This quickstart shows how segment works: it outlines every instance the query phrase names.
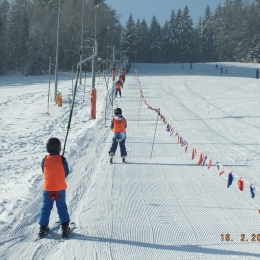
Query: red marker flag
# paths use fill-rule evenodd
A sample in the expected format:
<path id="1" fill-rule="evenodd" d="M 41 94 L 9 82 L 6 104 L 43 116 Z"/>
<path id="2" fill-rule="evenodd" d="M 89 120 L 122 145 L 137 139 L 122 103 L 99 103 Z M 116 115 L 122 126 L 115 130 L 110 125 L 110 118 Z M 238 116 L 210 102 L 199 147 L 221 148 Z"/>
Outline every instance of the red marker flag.
<path id="1" fill-rule="evenodd" d="M 208 164 L 208 169 L 211 167 L 212 163 L 212 159 L 211 158 Z"/>
<path id="2" fill-rule="evenodd" d="M 244 185 L 244 181 L 240 176 L 240 180 L 238 182 L 238 187 L 240 191 L 243 191 Z"/>
<path id="3" fill-rule="evenodd" d="M 204 158 L 204 156 L 202 152 L 201 151 L 199 160 L 197 164 L 198 165 L 199 165 L 203 162 Z"/>
<path id="4" fill-rule="evenodd" d="M 193 148 L 192 153 L 192 160 L 195 158 L 196 154 L 196 150 L 197 149 Z"/>
<path id="5" fill-rule="evenodd" d="M 225 171 L 224 166 L 222 170 L 219 174 L 220 175 L 222 175 Z"/>

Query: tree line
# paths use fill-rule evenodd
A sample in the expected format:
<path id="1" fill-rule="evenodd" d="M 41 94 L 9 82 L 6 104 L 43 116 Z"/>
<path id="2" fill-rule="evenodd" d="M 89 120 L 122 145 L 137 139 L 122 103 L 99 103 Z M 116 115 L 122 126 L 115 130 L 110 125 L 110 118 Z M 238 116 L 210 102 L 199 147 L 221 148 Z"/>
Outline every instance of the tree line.
<path id="1" fill-rule="evenodd" d="M 50 55 L 52 59 L 52 70 L 55 65 L 55 54 L 57 46 L 58 14 L 60 9 L 59 43 L 59 68 L 63 70 L 69 70 L 79 62 L 79 54 L 84 59 L 93 52 L 91 39 L 95 39 L 98 43 L 98 56 L 103 59 L 112 59 L 112 45 L 116 48 L 115 59 L 119 59 L 119 53 L 125 52 L 131 62 L 165 63 L 174 62 L 205 62 L 228 61 L 243 61 L 252 62 L 260 60 L 260 0 L 249 1 L 243 0 L 227 0 L 223 5 L 219 5 L 212 13 L 208 5 L 195 27 L 189 13 L 188 5 L 182 10 L 172 11 L 170 16 L 161 27 L 154 15 L 149 25 L 145 19 L 134 21 L 131 13 L 124 28 L 120 23 L 117 14 L 106 4 L 106 0 L 15 0 L 11 2 L 7 0 L 0 0 L 0 74 L 20 72 L 29 75 L 38 75 L 47 73 Z"/>

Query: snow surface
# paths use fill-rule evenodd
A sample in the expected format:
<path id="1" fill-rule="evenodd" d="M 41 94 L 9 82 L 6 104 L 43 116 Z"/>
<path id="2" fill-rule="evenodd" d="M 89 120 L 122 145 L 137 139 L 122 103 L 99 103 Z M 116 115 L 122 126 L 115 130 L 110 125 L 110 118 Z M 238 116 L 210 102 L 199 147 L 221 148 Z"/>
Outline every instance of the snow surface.
<path id="1" fill-rule="evenodd" d="M 187 63 L 182 70 L 182 64 L 133 64 L 122 91 L 122 98 L 115 98 L 114 107 L 121 107 L 128 123 L 126 147 L 128 154 L 127 163 L 122 165 L 119 150 L 114 158 L 114 164 L 110 166 L 108 153 L 112 134 L 109 127 L 112 111 L 107 94 L 107 88 L 103 77 L 97 77 L 97 120 L 90 120 L 90 93 L 91 77 L 87 75 L 86 86 L 78 86 L 72 119 L 65 152 L 71 171 L 67 179 L 67 203 L 71 221 L 75 221 L 77 225 L 68 241 L 60 243 L 59 229 L 53 229 L 45 239 L 33 243 L 38 231 L 38 219 L 41 206 L 41 194 L 43 179 L 40 164 L 46 154 L 45 145 L 49 137 L 59 137 L 64 145 L 70 112 L 72 88 L 75 84 L 70 73 L 59 73 L 59 90 L 63 95 L 63 107 L 57 107 L 53 101 L 54 84 L 52 75 L 49 114 L 47 116 L 48 75 L 35 77 L 9 76 L 0 76 L 0 255 L 0 259 L 120 259 L 258 259 L 260 255 L 259 209 L 260 165 L 260 81 L 254 78 L 256 69 L 260 64 L 218 63 L 224 67 L 223 75 L 216 69 L 214 63 L 193 64 L 193 70 Z M 50 218 L 50 228 L 58 220 L 55 205 Z M 197 165 L 201 152 L 208 158 L 204 166 Z M 227 189 L 227 179 L 230 172 L 234 175 L 234 183 Z M 238 190 L 238 181 L 241 176 L 244 180 L 244 191 Z M 256 197 L 251 199 L 250 184 L 256 186 Z M 188 150 L 178 142 L 178 136 L 188 143 Z M 191 158 L 193 148 L 197 151 L 196 158 Z M 112 85 L 111 75 L 108 86 L 111 94 Z M 168 123 L 174 132 L 165 131 Z M 157 116 L 156 108 L 160 108 L 161 116 Z M 212 158 L 212 165 L 208 170 L 208 162 Z M 138 71 L 138 78 L 134 73 L 133 67 Z M 225 235 L 225 241 L 222 241 L 221 233 Z M 225 173 L 219 175 L 224 166 Z"/>

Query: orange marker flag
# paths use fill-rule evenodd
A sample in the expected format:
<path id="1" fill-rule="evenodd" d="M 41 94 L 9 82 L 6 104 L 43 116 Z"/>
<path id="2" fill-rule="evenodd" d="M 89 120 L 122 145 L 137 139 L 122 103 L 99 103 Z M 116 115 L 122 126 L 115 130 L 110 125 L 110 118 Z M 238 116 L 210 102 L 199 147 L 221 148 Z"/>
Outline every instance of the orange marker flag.
<path id="1" fill-rule="evenodd" d="M 222 175 L 225 171 L 224 166 L 222 170 L 219 174 L 220 175 Z"/>
<path id="2" fill-rule="evenodd" d="M 211 158 L 208 164 L 208 169 L 211 167 L 212 163 L 212 159 Z"/>
<path id="3" fill-rule="evenodd" d="M 188 147 L 188 143 L 185 148 L 185 152 L 187 152 Z"/>
<path id="4" fill-rule="evenodd" d="M 193 148 L 192 153 L 192 160 L 195 158 L 196 154 L 196 150 L 197 149 Z"/>
<path id="5" fill-rule="evenodd" d="M 198 165 L 199 165 L 203 162 L 204 158 L 204 156 L 202 152 L 201 151 L 199 160 L 197 164 Z"/>

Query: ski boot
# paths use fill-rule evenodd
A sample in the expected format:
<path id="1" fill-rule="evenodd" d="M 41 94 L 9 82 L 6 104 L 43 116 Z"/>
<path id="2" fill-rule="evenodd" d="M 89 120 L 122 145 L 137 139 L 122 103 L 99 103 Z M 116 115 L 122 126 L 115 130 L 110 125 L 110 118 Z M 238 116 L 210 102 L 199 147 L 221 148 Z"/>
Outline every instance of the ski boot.
<path id="1" fill-rule="evenodd" d="M 40 229 L 38 234 L 37 234 L 39 238 L 41 238 L 47 234 L 50 230 L 51 229 L 47 226 L 40 226 Z"/>
<path id="2" fill-rule="evenodd" d="M 114 154 L 113 152 L 109 152 L 110 158 L 110 164 L 114 163 L 113 162 L 113 158 Z"/>
<path id="3" fill-rule="evenodd" d="M 60 235 L 64 238 L 68 237 L 70 231 L 69 222 L 66 222 L 62 224 L 62 235 Z"/>
<path id="4" fill-rule="evenodd" d="M 122 163 L 125 163 L 125 156 L 123 156 L 122 159 Z"/>

